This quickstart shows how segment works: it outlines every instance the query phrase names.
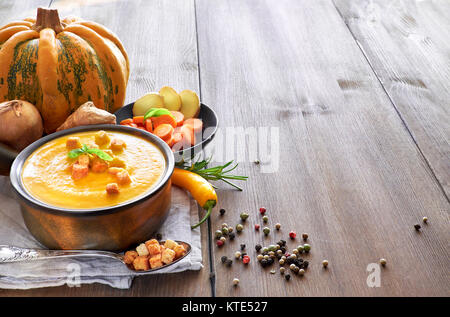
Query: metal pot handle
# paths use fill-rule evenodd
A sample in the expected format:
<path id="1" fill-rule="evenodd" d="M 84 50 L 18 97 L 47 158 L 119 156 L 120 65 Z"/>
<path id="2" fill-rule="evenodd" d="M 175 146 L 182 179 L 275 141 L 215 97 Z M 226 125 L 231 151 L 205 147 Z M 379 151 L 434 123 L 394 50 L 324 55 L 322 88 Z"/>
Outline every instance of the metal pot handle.
<path id="1" fill-rule="evenodd" d="M 19 153 L 10 147 L 2 143 L 0 143 L 0 175 L 3 175 L 8 176 L 10 171 L 11 166 L 18 154 Z"/>

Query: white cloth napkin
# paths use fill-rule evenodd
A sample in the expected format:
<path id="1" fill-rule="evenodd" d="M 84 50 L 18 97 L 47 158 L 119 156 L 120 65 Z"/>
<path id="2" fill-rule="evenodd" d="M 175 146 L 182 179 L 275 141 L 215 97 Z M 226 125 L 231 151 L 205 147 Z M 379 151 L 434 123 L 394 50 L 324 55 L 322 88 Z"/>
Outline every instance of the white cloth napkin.
<path id="1" fill-rule="evenodd" d="M 64 285 L 75 286 L 82 284 L 100 283 L 110 285 L 111 287 L 125 289 L 129 288 L 136 274 L 128 270 L 121 262 L 105 258 L 67 258 L 65 259 L 37 260 L 24 262 L 0 263 L 0 288 L 7 289 L 26 289 Z M 198 209 L 196 204 L 187 193 L 177 187 L 172 187 L 172 206 L 168 217 L 159 232 L 166 239 L 182 240 L 190 243 L 192 247 L 191 253 L 182 260 L 167 268 L 150 273 L 140 273 L 145 274 L 173 273 L 188 270 L 201 270 L 202 264 L 200 232 L 199 228 L 191 231 L 190 224 L 198 222 Z M 23 221 L 19 205 L 9 181 L 8 177 L 0 176 L 0 244 L 29 248 L 44 248 L 40 243 L 36 241 L 28 231 Z"/>

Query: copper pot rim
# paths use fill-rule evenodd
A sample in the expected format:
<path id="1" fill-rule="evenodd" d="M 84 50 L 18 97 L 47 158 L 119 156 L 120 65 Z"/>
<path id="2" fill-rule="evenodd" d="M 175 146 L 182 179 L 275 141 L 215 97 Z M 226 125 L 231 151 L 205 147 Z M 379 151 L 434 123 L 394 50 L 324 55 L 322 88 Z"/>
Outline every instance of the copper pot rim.
<path id="1" fill-rule="evenodd" d="M 91 125 L 72 128 L 56 132 L 46 136 L 32 143 L 18 154 L 11 167 L 10 174 L 10 180 L 13 188 L 20 198 L 27 204 L 44 211 L 54 214 L 76 217 L 77 216 L 95 216 L 113 213 L 128 209 L 149 199 L 156 195 L 164 189 L 169 182 L 174 170 L 175 164 L 174 154 L 169 146 L 162 140 L 158 137 L 148 132 L 130 127 L 119 125 L 103 124 L 101 125 Z M 166 166 L 163 177 L 159 181 L 156 186 L 139 196 L 135 198 L 119 204 L 112 206 L 88 209 L 79 209 L 63 208 L 47 204 L 35 198 L 25 188 L 21 176 L 23 166 L 27 158 L 37 149 L 44 144 L 50 141 L 63 136 L 79 132 L 94 131 L 101 130 L 118 131 L 141 137 L 156 145 L 161 151 L 166 161 Z"/>

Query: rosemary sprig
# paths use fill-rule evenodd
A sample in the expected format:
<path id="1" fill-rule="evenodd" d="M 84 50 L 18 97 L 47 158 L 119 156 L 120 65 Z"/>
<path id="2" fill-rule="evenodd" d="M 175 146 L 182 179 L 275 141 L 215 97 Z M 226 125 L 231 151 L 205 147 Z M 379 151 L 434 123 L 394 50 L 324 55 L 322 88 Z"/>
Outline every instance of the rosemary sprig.
<path id="1" fill-rule="evenodd" d="M 222 181 L 226 183 L 240 191 L 243 189 L 229 180 L 237 180 L 246 181 L 248 178 L 248 176 L 233 175 L 229 173 L 236 169 L 238 165 L 237 163 L 232 167 L 233 161 L 230 161 L 225 164 L 209 168 L 207 167 L 210 162 L 212 158 L 210 158 L 205 160 L 197 161 L 190 165 L 183 162 L 178 167 L 188 170 L 197 174 L 208 180 L 215 181 Z"/>

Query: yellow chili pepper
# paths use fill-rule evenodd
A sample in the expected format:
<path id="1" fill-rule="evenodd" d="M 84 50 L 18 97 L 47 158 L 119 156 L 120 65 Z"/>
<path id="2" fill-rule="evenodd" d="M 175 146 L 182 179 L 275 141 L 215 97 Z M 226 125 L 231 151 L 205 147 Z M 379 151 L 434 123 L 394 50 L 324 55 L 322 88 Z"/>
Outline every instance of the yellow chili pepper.
<path id="1" fill-rule="evenodd" d="M 183 169 L 175 168 L 171 178 L 173 184 L 177 186 L 185 189 L 189 191 L 193 198 L 197 201 L 199 205 L 207 211 L 206 215 L 203 218 L 199 223 L 191 227 L 193 229 L 197 227 L 207 220 L 211 213 L 212 209 L 217 203 L 217 195 L 214 189 L 210 183 L 205 179 L 199 175 L 190 171 Z"/>

